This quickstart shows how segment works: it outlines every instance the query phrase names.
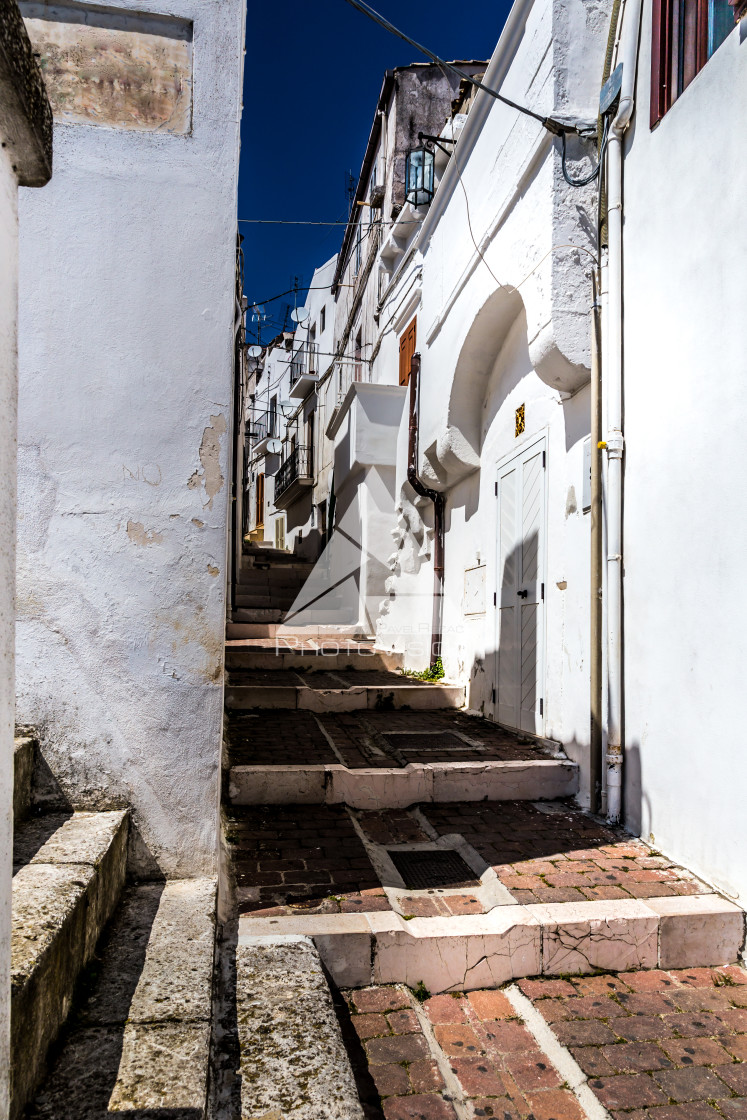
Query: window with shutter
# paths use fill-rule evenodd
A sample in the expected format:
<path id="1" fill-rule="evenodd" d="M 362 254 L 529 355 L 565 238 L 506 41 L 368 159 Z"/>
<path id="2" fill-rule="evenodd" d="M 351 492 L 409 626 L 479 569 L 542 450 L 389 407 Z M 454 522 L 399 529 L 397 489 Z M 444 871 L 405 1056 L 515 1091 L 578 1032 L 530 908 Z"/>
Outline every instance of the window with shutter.
<path id="1" fill-rule="evenodd" d="M 417 327 L 417 317 L 415 317 L 404 331 L 400 337 L 399 350 L 399 384 L 405 386 L 409 384 L 411 360 L 416 351 Z"/>
<path id="2" fill-rule="evenodd" d="M 726 38 L 747 7 L 747 0 L 653 0 L 651 105 L 650 124 L 652 128 L 659 122 Z"/>

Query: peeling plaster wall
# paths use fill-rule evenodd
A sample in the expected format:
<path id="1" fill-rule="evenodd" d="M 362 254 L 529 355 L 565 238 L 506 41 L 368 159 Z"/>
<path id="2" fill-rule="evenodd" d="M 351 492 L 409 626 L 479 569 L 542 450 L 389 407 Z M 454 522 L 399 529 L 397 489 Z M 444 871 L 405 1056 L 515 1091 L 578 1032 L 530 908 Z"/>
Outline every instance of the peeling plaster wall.
<path id="1" fill-rule="evenodd" d="M 624 356 L 625 430 L 624 494 L 625 808 L 628 825 L 744 905 L 747 901 L 747 861 L 745 857 L 745 798 L 747 761 L 738 720 L 747 658 L 744 579 L 747 530 L 744 446 L 747 406 L 744 323 L 747 300 L 744 137 L 747 129 L 747 20 L 740 22 L 654 130 L 649 129 L 651 6 L 644 3 L 635 116 L 628 139 L 624 171 Z"/>
<path id="2" fill-rule="evenodd" d="M 163 0 L 158 15 L 191 26 L 196 82 L 190 134 L 55 122 L 55 178 L 44 193 L 21 192 L 18 621 L 17 718 L 40 728 L 49 790 L 80 807 L 133 806 L 136 866 L 141 872 L 191 876 L 217 869 L 225 604 L 225 572 L 232 377 L 235 227 L 239 115 L 244 13 L 242 0 Z M 127 10 L 142 15 L 146 5 L 136 1 Z"/>

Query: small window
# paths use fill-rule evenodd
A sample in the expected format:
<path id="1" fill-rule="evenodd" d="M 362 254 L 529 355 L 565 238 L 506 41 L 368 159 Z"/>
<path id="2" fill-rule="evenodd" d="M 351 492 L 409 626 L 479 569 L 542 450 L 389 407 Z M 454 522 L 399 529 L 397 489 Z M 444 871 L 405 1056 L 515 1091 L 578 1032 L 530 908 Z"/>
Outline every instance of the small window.
<path id="1" fill-rule="evenodd" d="M 726 38 L 745 7 L 744 0 L 736 0 L 733 4 L 726 0 L 653 0 L 651 107 L 650 124 L 652 128 L 659 122 Z"/>
<path id="2" fill-rule="evenodd" d="M 325 331 L 326 325 L 326 306 L 322 306 L 319 317 L 319 330 L 321 335 Z"/>
<path id="3" fill-rule="evenodd" d="M 411 362 L 416 351 L 417 331 L 417 317 L 415 317 L 404 331 L 400 337 L 399 348 L 399 385 L 404 386 L 409 385 Z"/>

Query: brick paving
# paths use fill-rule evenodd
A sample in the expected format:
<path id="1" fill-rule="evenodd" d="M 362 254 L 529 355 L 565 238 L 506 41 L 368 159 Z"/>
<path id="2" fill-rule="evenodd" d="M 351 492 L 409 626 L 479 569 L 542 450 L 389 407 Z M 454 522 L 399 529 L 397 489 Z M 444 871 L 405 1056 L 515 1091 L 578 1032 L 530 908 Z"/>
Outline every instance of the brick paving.
<path id="1" fill-rule="evenodd" d="M 581 1108 L 501 991 L 480 991 L 437 996 L 424 1000 L 421 1012 L 429 1027 L 427 1034 L 422 1027 L 413 993 L 401 986 L 382 986 L 344 992 L 354 1027 L 364 1049 L 370 1073 L 378 1091 L 385 1120 L 456 1120 L 457 1115 L 508 1120 L 584 1120 Z"/>
<path id="2" fill-rule="evenodd" d="M 658 970 L 553 980 L 522 980 L 517 983 L 588 1076 L 591 1089 L 616 1120 L 743 1120 L 747 1115 L 747 972 L 736 966 L 721 968 L 698 968 L 666 972 Z"/>
<path id="3" fill-rule="evenodd" d="M 367 840 L 379 846 L 433 843 L 433 834 L 423 826 L 423 818 L 440 834 L 460 834 L 493 867 L 515 903 L 562 902 L 611 897 L 646 897 L 707 891 L 687 871 L 653 854 L 642 844 L 565 805 L 562 813 L 548 814 L 526 802 L 432 804 L 375 812 L 353 811 L 354 818 Z M 242 912 L 289 914 L 301 909 L 309 913 L 364 912 L 391 908 L 347 809 L 341 805 L 235 806 L 226 816 L 226 832 Z M 430 889 L 399 896 L 398 907 L 406 917 L 454 916 L 484 913 L 484 904 L 465 880 L 463 891 L 449 894 Z M 634 1035 L 645 1027 L 638 1019 L 628 1027 L 632 1041 L 649 1041 Z M 593 1020 L 579 1028 L 594 1036 Z"/>
<path id="4" fill-rule="evenodd" d="M 452 710 L 422 711 L 376 711 L 320 714 L 294 709 L 228 713 L 226 730 L 231 765 L 300 765 L 343 764 L 350 768 L 397 768 L 412 762 L 526 761 L 547 756 L 542 750 L 487 721 Z M 282 674 L 267 673 L 273 680 Z"/>
<path id="5" fill-rule="evenodd" d="M 225 831 L 236 888 L 239 912 L 265 917 L 303 913 L 349 913 L 392 909 L 345 808 L 334 806 L 283 806 L 235 807 L 226 812 Z"/>
<path id="6" fill-rule="evenodd" d="M 458 833 L 490 864 L 516 901 L 522 904 L 653 897 L 708 893 L 708 888 L 688 872 L 621 831 L 606 826 L 568 805 L 557 802 L 542 808 L 527 802 L 506 801 L 431 805 L 421 806 L 422 813 L 439 834 Z"/>

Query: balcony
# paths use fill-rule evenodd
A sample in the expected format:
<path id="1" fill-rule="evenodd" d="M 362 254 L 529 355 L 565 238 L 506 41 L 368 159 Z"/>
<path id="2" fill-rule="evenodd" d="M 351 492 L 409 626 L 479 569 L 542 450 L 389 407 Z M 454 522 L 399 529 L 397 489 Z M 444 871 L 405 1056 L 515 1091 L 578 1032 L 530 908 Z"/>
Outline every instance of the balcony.
<path id="1" fill-rule="evenodd" d="M 296 501 L 304 491 L 313 486 L 313 457 L 311 448 L 300 446 L 296 446 L 282 463 L 275 476 L 274 505 L 280 509 L 286 509 Z"/>
<path id="2" fill-rule="evenodd" d="M 279 423 L 277 413 L 268 411 L 260 413 L 249 421 L 249 435 L 252 451 L 257 454 L 268 453 L 276 453 L 280 452 L 279 435 Z M 274 446 L 276 442 L 278 446 Z"/>
<path id="3" fill-rule="evenodd" d="M 290 387 L 289 395 L 291 399 L 302 400 L 311 392 L 318 380 L 318 345 L 312 342 L 302 344 L 294 354 L 290 366 Z"/>

